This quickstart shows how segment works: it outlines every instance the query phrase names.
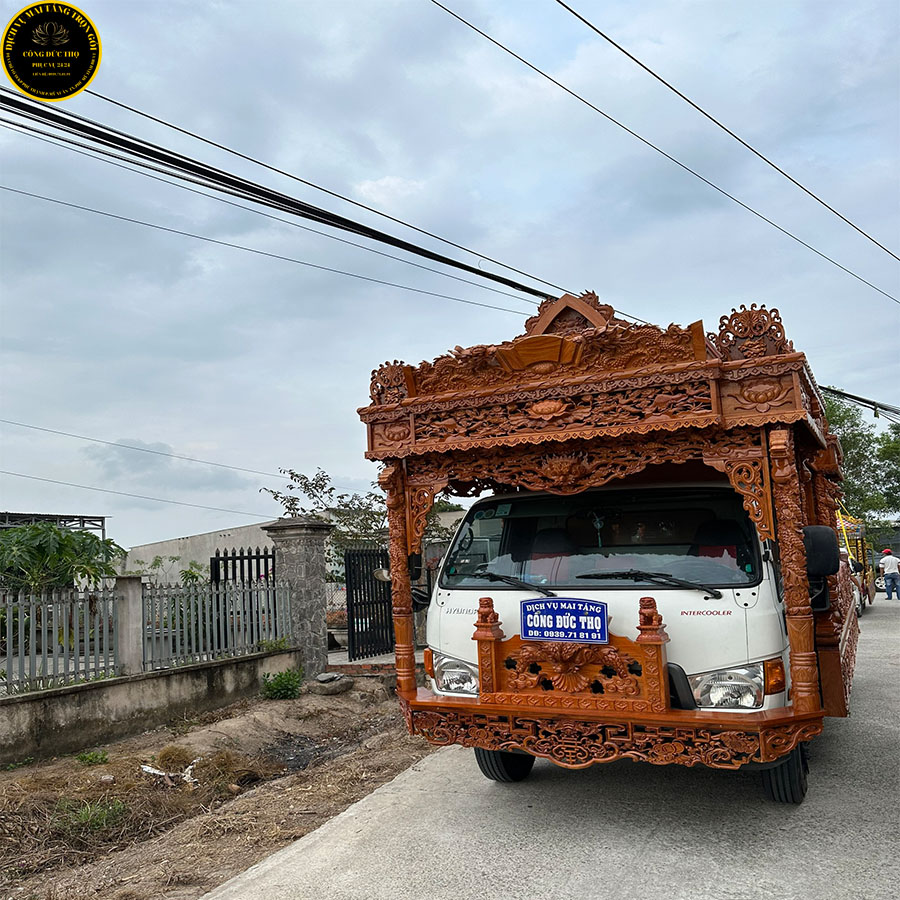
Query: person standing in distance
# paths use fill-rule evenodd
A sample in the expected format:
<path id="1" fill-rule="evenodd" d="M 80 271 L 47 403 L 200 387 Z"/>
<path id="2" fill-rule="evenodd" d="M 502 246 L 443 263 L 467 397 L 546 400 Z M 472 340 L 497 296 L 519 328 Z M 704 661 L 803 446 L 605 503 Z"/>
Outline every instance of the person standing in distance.
<path id="1" fill-rule="evenodd" d="M 888 600 L 892 599 L 894 591 L 896 592 L 898 601 L 900 598 L 900 560 L 892 553 L 891 549 L 884 549 L 882 552 L 882 559 L 877 564 L 884 574 L 885 588 Z"/>

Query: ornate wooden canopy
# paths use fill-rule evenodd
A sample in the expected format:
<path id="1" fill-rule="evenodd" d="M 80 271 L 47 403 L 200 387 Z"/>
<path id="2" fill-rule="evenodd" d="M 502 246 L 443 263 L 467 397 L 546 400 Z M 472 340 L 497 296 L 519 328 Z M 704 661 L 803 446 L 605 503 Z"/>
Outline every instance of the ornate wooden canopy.
<path id="1" fill-rule="evenodd" d="M 804 359 L 786 338 L 778 310 L 744 306 L 721 318 L 718 333 L 704 335 L 701 321 L 687 327 L 632 324 L 615 317 L 614 310 L 591 293 L 545 301 L 526 323 L 526 333 L 500 344 L 461 348 L 415 367 L 395 360 L 373 371 L 370 391 L 372 404 L 359 412 L 368 429 L 368 458 L 383 460 L 477 448 L 505 447 L 693 429 L 728 429 L 803 421 L 824 447 L 823 401 Z"/>

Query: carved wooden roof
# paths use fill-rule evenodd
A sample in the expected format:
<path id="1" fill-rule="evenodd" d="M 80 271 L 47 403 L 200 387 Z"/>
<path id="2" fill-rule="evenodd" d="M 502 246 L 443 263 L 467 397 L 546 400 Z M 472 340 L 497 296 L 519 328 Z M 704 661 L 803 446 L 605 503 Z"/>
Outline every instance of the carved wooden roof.
<path id="1" fill-rule="evenodd" d="M 717 333 L 704 334 L 702 322 L 665 328 L 622 321 L 592 293 L 544 301 L 527 323 L 525 333 L 503 343 L 460 348 L 414 367 L 396 360 L 372 371 L 370 405 L 358 411 L 368 430 L 370 459 L 396 459 L 427 453 L 656 432 L 673 432 L 683 428 L 732 428 L 804 421 L 821 444 L 826 442 L 822 400 L 802 353 L 796 352 L 786 337 L 778 310 L 751 305 L 721 317 Z"/>

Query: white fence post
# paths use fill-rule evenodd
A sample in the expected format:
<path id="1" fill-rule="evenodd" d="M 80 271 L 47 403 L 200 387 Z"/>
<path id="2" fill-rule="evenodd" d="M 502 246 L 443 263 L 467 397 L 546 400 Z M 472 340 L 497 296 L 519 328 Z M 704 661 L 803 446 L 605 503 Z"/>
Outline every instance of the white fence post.
<path id="1" fill-rule="evenodd" d="M 141 674 L 144 670 L 144 656 L 145 626 L 142 603 L 142 576 L 117 576 L 115 585 L 117 617 L 117 633 L 119 670 L 121 675 Z"/>

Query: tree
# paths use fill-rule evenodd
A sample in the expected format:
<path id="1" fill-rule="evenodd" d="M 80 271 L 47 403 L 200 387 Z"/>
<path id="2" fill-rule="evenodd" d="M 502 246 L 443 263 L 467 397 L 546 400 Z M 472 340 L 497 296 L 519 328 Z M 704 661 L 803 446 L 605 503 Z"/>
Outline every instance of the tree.
<path id="1" fill-rule="evenodd" d="M 900 513 L 900 424 L 891 424 L 886 432 L 879 436 L 876 454 L 880 467 L 881 487 L 887 500 L 888 506 L 895 517 Z"/>
<path id="2" fill-rule="evenodd" d="M 363 544 L 386 544 L 388 535 L 387 510 L 384 495 L 373 482 L 372 490 L 362 493 L 341 493 L 332 485 L 330 475 L 319 467 L 312 478 L 292 469 L 278 468 L 290 480 L 283 491 L 263 487 L 260 491 L 270 494 L 283 508 L 286 516 L 309 516 L 329 522 L 335 526 L 328 543 L 329 567 L 333 573 L 343 572 L 344 550 Z M 425 542 L 448 540 L 452 535 L 451 530 L 439 525 L 438 512 L 463 508 L 440 497 L 427 516 Z"/>
<path id="3" fill-rule="evenodd" d="M 857 405 L 826 395 L 825 402 L 830 431 L 838 437 L 843 451 L 843 476 L 844 505 L 849 513 L 866 521 L 868 533 L 877 542 L 892 531 L 887 519 L 898 516 L 900 500 L 900 425 L 891 424 L 885 432 L 878 434 L 874 425 L 864 421 L 862 409 Z"/>
<path id="4" fill-rule="evenodd" d="M 41 522 L 0 530 L 0 581 L 11 590 L 37 593 L 74 587 L 77 582 L 95 586 L 104 578 L 116 576 L 115 561 L 125 556 L 126 551 L 110 539 L 102 539 L 91 532 L 64 529 L 48 522 Z"/>

